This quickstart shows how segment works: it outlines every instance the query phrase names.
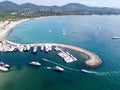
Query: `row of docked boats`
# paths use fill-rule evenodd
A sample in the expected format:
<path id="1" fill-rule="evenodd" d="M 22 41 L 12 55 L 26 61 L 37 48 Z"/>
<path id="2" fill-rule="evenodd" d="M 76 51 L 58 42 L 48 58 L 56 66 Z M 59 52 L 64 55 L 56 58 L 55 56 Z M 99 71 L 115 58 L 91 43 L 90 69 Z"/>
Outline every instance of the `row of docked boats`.
<path id="1" fill-rule="evenodd" d="M 47 52 L 51 51 L 52 49 L 52 44 L 45 44 L 41 45 L 31 44 L 15 44 L 11 45 L 13 44 L 10 44 L 6 43 L 8 44 L 4 43 L 0 43 L 0 52 L 12 52 L 17 51 L 21 52 L 28 51 L 32 48 L 32 52 L 35 53 L 37 52 L 38 48 L 42 51 L 45 50 Z"/>
<path id="2" fill-rule="evenodd" d="M 45 43 L 47 44 L 18 44 L 11 42 L 7 41 L 7 42 L 2 41 L 4 42 L 0 43 L 0 51 L 3 52 L 8 52 L 21 51 L 19 52 L 29 51 L 32 47 L 32 52 L 35 53 L 38 51 L 39 48 L 41 51 L 45 50 L 45 52 L 48 52 L 52 50 L 53 46 L 53 44 Z M 57 46 L 56 45 L 54 49 L 57 51 L 58 51 L 58 56 L 60 56 L 66 63 L 70 63 L 78 60 L 73 56 L 73 55 L 68 52 L 63 51 L 62 48 L 61 48 Z"/>
<path id="3" fill-rule="evenodd" d="M 40 48 L 41 51 L 45 50 L 45 52 L 50 52 L 52 49 L 52 45 L 50 44 L 43 44 L 45 45 L 41 45 Z M 35 45 L 33 47 L 33 52 L 36 53 L 38 49 L 39 46 Z"/>
<path id="4" fill-rule="evenodd" d="M 61 48 L 57 47 L 55 47 L 55 50 L 60 52 L 58 52 L 58 56 L 59 56 L 67 63 L 69 63 L 77 61 L 77 58 L 76 58 L 71 54 L 68 52 L 63 51 Z"/>

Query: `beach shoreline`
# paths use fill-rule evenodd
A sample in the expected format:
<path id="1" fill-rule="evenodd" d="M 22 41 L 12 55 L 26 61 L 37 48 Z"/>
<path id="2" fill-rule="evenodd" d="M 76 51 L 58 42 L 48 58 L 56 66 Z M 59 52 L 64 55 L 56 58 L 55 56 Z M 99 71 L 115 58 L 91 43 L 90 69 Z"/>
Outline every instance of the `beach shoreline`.
<path id="1" fill-rule="evenodd" d="M 7 35 L 9 31 L 17 25 L 21 23 L 29 20 L 35 19 L 35 20 L 39 20 L 39 19 L 48 18 L 48 17 L 53 17 L 53 16 L 36 17 L 36 18 L 26 18 L 27 19 L 15 20 L 15 21 L 10 21 L 10 23 L 9 24 L 4 26 L 4 28 L 3 27 L 0 27 L 0 40 L 5 40 L 5 36 Z M 6 20 L 6 21 L 9 21 L 9 20 Z M 54 16 L 55 17 L 55 16 Z"/>
<path id="2" fill-rule="evenodd" d="M 0 27 L 0 40 L 5 40 L 5 36 L 7 35 L 9 31 L 17 25 L 23 22 L 34 19 L 35 20 L 44 19 L 45 18 L 58 17 L 64 17 L 69 15 L 64 15 L 62 16 L 45 16 L 33 18 L 28 18 L 14 21 L 10 21 L 10 23 L 9 24 L 4 26 L 4 28 Z M 72 16 L 74 15 L 70 15 L 68 16 Z M 8 21 L 10 20 L 5 20 Z"/>
<path id="3" fill-rule="evenodd" d="M 4 40 L 5 36 L 7 35 L 9 31 L 17 25 L 23 22 L 30 20 L 31 19 L 21 19 L 23 20 L 13 21 L 9 21 L 11 22 L 7 25 L 2 27 L 5 27 L 1 29 L 0 32 L 0 40 Z"/>

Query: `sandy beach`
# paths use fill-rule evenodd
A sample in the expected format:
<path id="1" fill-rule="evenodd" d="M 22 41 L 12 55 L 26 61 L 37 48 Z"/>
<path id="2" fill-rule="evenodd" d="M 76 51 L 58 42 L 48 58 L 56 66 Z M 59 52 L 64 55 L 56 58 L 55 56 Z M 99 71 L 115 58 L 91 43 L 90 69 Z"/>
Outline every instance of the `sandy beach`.
<path id="1" fill-rule="evenodd" d="M 29 19 L 23 19 L 16 21 L 10 21 L 10 23 L 9 24 L 4 26 L 4 24 L 3 26 L 1 22 L 0 24 L 0 40 L 4 40 L 5 37 L 9 31 L 10 30 L 17 25 L 25 21 L 31 20 L 31 18 L 27 18 Z M 36 20 L 50 17 L 52 16 L 46 16 L 44 17 L 33 18 Z"/>
<path id="2" fill-rule="evenodd" d="M 16 21 L 10 21 L 10 23 L 9 24 L 4 26 L 4 23 L 0 23 L 0 40 L 4 40 L 5 36 L 8 34 L 9 30 L 10 30 L 17 25 L 23 22 L 31 19 L 32 18 L 27 18 L 29 19 L 23 19 Z M 48 18 L 53 17 L 53 16 L 52 16 L 43 16 L 45 17 L 41 17 L 33 18 L 33 19 L 37 20 L 45 18 L 46 18 L 50 17 Z M 54 16 L 55 17 L 56 17 L 58 16 Z M 6 21 L 8 21 L 7 19 Z M 2 22 L 2 21 L 1 20 L 1 22 Z"/>
<path id="3" fill-rule="evenodd" d="M 2 41 L 7 34 L 9 30 L 10 30 L 17 25 L 25 21 L 29 20 L 31 19 L 21 19 L 23 20 L 15 21 L 9 21 L 11 22 L 7 25 L 2 27 L 4 27 L 5 28 L 1 28 L 0 31 L 0 38 Z"/>

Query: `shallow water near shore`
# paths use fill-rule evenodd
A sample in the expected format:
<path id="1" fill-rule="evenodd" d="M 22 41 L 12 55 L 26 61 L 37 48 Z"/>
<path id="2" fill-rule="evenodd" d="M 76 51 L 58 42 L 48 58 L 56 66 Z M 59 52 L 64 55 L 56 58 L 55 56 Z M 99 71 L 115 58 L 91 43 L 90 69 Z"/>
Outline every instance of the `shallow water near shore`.
<path id="1" fill-rule="evenodd" d="M 120 39 L 115 40 L 111 39 L 111 37 L 116 35 L 120 36 L 120 25 L 119 27 L 120 21 L 120 16 L 98 16 L 92 15 L 94 16 L 70 16 L 54 17 L 50 17 L 37 20 L 32 20 L 24 22 L 18 25 L 11 30 L 6 37 L 7 40 L 10 40 L 19 43 L 40 43 L 44 42 L 53 43 L 61 43 L 68 44 L 80 47 L 91 51 L 96 53 L 102 59 L 103 63 L 100 67 L 96 68 L 89 68 L 87 67 L 83 64 L 84 58 L 76 52 L 72 51 L 68 51 L 70 52 L 78 58 L 78 61 L 74 63 L 69 64 L 65 64 L 62 59 L 58 57 L 56 52 L 54 50 L 48 54 L 40 51 L 36 54 L 31 53 L 31 51 L 29 52 L 21 53 L 17 52 L 13 53 L 0 53 L 1 60 L 11 65 L 10 71 L 6 73 L 0 72 L 0 78 L 1 76 L 0 85 L 0 90 L 35 90 L 89 90 L 87 89 L 96 90 L 103 90 L 103 86 L 105 90 L 118 90 L 120 87 L 120 69 L 119 71 L 120 65 L 120 46 L 119 48 L 120 43 Z M 72 68 L 76 70 L 85 69 L 86 73 L 79 71 L 74 71 L 66 69 L 64 73 L 58 73 L 51 70 L 44 69 L 48 66 L 54 67 L 57 66 L 53 64 L 48 62 L 44 62 L 41 58 L 45 58 L 49 60 L 63 65 L 67 67 Z M 34 60 L 41 62 L 42 66 L 38 68 L 31 67 L 28 63 Z M 63 31 L 67 34 L 63 36 L 62 34 Z"/>

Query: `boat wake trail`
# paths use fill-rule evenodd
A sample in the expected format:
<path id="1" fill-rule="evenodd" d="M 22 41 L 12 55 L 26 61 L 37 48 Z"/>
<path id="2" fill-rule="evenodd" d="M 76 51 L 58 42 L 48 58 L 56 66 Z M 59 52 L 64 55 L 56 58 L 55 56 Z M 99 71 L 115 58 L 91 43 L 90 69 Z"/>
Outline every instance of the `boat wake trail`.
<path id="1" fill-rule="evenodd" d="M 43 61 L 48 62 L 53 64 L 58 65 L 69 70 L 79 72 L 83 72 L 89 74 L 93 74 L 99 76 L 106 76 L 107 75 L 119 73 L 119 71 L 115 71 L 107 72 L 100 72 L 92 71 L 84 69 L 82 69 L 80 70 L 68 67 L 61 64 L 59 64 L 55 62 L 42 58 Z"/>
<path id="2" fill-rule="evenodd" d="M 113 74 L 120 73 L 117 71 L 105 72 L 101 72 L 91 71 L 83 69 L 81 69 L 82 72 L 90 74 L 94 74 L 99 76 L 103 76 Z"/>
<path id="3" fill-rule="evenodd" d="M 68 67 L 65 66 L 52 61 L 42 58 L 42 60 L 53 64 L 58 65 L 69 70 L 73 71 L 80 72 L 80 70 Z"/>

